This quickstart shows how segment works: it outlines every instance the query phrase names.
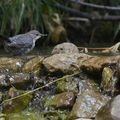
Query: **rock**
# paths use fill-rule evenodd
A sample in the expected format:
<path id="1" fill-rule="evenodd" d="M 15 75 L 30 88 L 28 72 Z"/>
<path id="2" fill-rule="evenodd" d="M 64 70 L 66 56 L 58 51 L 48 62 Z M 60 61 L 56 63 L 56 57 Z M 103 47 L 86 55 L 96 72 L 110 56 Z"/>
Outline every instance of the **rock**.
<path id="1" fill-rule="evenodd" d="M 98 87 L 94 81 L 92 80 L 87 79 L 85 80 L 81 80 L 80 78 L 74 77 L 69 77 L 64 80 L 58 81 L 57 83 L 57 87 L 56 88 L 57 92 L 61 93 L 59 92 L 65 92 L 69 91 L 73 92 L 77 94 L 77 93 L 80 94 L 86 90 L 87 89 L 93 89 L 93 90 L 98 92 L 99 91 Z"/>
<path id="2" fill-rule="evenodd" d="M 23 110 L 27 107 L 30 102 L 32 98 L 32 94 L 28 94 L 18 97 L 14 99 L 11 99 L 13 98 L 20 95 L 21 94 L 23 94 L 27 92 L 25 91 L 18 90 L 14 88 L 10 88 L 6 95 L 5 99 L 8 101 L 5 101 L 3 104 L 3 113 L 7 113 L 6 114 L 10 113 L 19 112 Z M 12 100 L 7 100 L 9 99 L 12 98 L 10 99 Z"/>
<path id="3" fill-rule="evenodd" d="M 14 72 L 19 72 L 21 70 L 23 63 L 22 59 L 18 58 L 11 58 L 5 57 L 1 57 L 0 60 L 0 70 L 2 71 L 7 69 L 8 70 L 12 70 Z"/>
<path id="4" fill-rule="evenodd" d="M 41 73 L 42 67 L 42 62 L 44 58 L 44 57 L 39 56 L 37 57 L 36 57 L 32 59 L 31 59 L 25 63 L 22 69 L 23 72 L 28 73 L 33 73 L 37 75 L 39 75 L 40 71 Z"/>
<path id="5" fill-rule="evenodd" d="M 15 73 L 11 75 L 10 75 L 8 79 L 9 79 L 9 85 L 15 85 L 13 86 L 18 87 L 23 86 L 21 87 L 26 86 L 26 83 L 29 83 L 31 80 L 31 75 L 29 74 L 19 73 Z"/>
<path id="6" fill-rule="evenodd" d="M 69 119 L 72 120 L 78 118 L 94 118 L 101 106 L 102 107 L 106 102 L 105 98 L 104 98 L 97 92 L 91 89 L 87 89 L 83 92 L 81 92 L 81 93 L 77 98 L 75 103 L 69 116 Z"/>
<path id="7" fill-rule="evenodd" d="M 115 70 L 114 70 L 109 67 L 105 67 L 102 72 L 102 76 L 101 87 L 104 93 L 107 93 L 112 95 L 113 96 L 117 91 L 116 85 L 118 80 L 117 76 L 115 76 L 116 74 Z"/>
<path id="8" fill-rule="evenodd" d="M 71 108 L 73 105 L 75 98 L 74 94 L 71 92 L 64 92 L 59 94 L 58 94 L 54 96 L 47 100 L 45 106 L 47 107 L 51 106 L 55 108 Z"/>
<path id="9" fill-rule="evenodd" d="M 42 114 L 41 116 L 37 113 L 25 111 L 21 112 L 15 113 L 13 113 L 6 115 L 6 118 L 8 118 L 4 120 L 44 120 L 46 119 L 42 117 Z"/>
<path id="10" fill-rule="evenodd" d="M 98 112 L 95 118 L 95 120 L 120 120 L 120 106 L 119 108 L 120 102 L 120 95 L 117 96 L 111 100 L 105 105 L 102 107 L 101 108 Z"/>
<path id="11" fill-rule="evenodd" d="M 71 91 L 72 92 L 77 93 L 78 91 L 77 84 L 79 83 L 80 79 L 79 78 L 69 77 L 67 78 L 66 78 L 63 80 L 61 80 L 57 82 L 57 86 L 56 89 L 58 93 L 63 92 Z"/>
<path id="12" fill-rule="evenodd" d="M 118 59 L 117 64 L 116 66 L 118 79 L 120 79 L 120 59 Z"/>
<path id="13" fill-rule="evenodd" d="M 44 112 L 45 120 L 67 120 L 67 113 L 64 111 L 57 110 L 54 110 L 50 111 Z M 41 120 L 41 119 L 40 118 L 40 120 Z"/>
<path id="14" fill-rule="evenodd" d="M 6 79 L 6 75 L 2 73 L 0 73 L 0 87 L 7 86 L 8 86 L 7 80 Z"/>
<path id="15" fill-rule="evenodd" d="M 62 43 L 55 46 L 52 51 L 52 54 L 58 54 L 63 53 L 70 54 L 75 53 L 79 53 L 79 51 L 77 47 L 77 46 L 72 43 L 70 43 L 64 42 L 66 43 Z"/>
<path id="16" fill-rule="evenodd" d="M 31 75 L 30 74 L 18 73 L 11 73 L 13 74 L 5 73 L 7 74 L 0 73 L 0 87 L 11 86 L 12 85 L 16 87 L 21 87 L 26 86 L 26 83 L 30 82 L 31 79 Z"/>
<path id="17" fill-rule="evenodd" d="M 51 73 L 57 72 L 68 73 L 73 73 L 77 71 L 79 71 L 80 68 L 79 65 L 80 64 L 79 59 L 82 59 L 82 57 L 84 62 L 84 58 L 88 59 L 87 58 L 87 55 L 85 54 L 77 54 L 73 53 L 75 54 L 56 54 L 46 58 L 46 59 L 43 60 L 43 64 L 46 70 Z M 81 64 L 82 62 L 82 60 L 81 60 Z"/>
<path id="18" fill-rule="evenodd" d="M 94 74 L 101 74 L 104 67 L 108 66 L 112 66 L 115 65 L 120 58 L 119 54 L 118 56 L 89 56 L 87 60 L 86 58 L 83 63 L 82 61 L 82 64 L 80 64 L 80 68 L 86 72 L 88 72 Z M 81 58 L 80 61 L 81 63 Z"/>

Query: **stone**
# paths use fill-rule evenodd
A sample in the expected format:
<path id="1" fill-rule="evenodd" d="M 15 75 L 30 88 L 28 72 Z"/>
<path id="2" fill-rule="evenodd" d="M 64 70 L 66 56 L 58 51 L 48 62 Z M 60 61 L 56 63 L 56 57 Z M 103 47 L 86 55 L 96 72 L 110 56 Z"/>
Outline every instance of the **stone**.
<path id="1" fill-rule="evenodd" d="M 20 112 L 24 110 L 24 109 L 28 107 L 28 106 L 31 101 L 32 97 L 32 93 L 27 94 L 19 97 L 16 96 L 18 96 L 22 94 L 24 94 L 29 91 L 18 90 L 13 87 L 9 89 L 9 90 L 5 95 L 4 99 L 8 101 L 3 102 L 3 113 L 9 114 L 8 113 Z M 13 99 L 15 97 L 17 98 Z"/>
<path id="2" fill-rule="evenodd" d="M 83 71 L 88 72 L 94 74 L 101 74 L 104 67 L 116 65 L 114 64 L 117 64 L 117 62 L 120 58 L 120 56 L 119 55 L 115 56 L 114 55 L 112 56 L 106 56 L 108 55 L 104 56 L 100 55 L 102 56 L 89 56 L 88 59 L 85 59 L 84 62 L 83 61 L 81 65 L 81 59 L 79 60 L 80 62 L 80 67 Z"/>
<path id="3" fill-rule="evenodd" d="M 71 77 L 67 77 L 69 78 L 65 78 L 64 80 L 59 81 L 55 84 L 57 84 L 56 87 L 57 85 L 56 90 L 58 93 L 63 92 L 71 91 L 72 92 L 77 93 L 78 90 L 77 85 L 80 79 L 79 78 Z"/>
<path id="4" fill-rule="evenodd" d="M 105 67 L 102 72 L 102 78 L 101 85 L 100 85 L 102 89 L 103 92 L 109 94 L 113 95 L 112 96 L 119 91 L 117 89 L 116 87 L 118 80 L 115 70 L 114 70 L 109 67 Z"/>
<path id="5" fill-rule="evenodd" d="M 53 55 L 44 59 L 43 62 L 43 64 L 46 70 L 51 73 L 59 72 L 66 73 L 73 73 L 80 70 L 78 62 L 78 59 L 80 59 L 82 55 L 80 54 L 57 54 Z"/>
<path id="6" fill-rule="evenodd" d="M 35 57 L 31 59 L 25 63 L 22 69 L 23 72 L 28 73 L 33 73 L 37 75 L 39 75 L 42 69 L 42 62 L 44 58 L 45 57 L 38 56 L 36 57 Z"/>
<path id="7" fill-rule="evenodd" d="M 98 112 L 95 118 L 95 120 L 120 120 L 120 106 L 119 108 L 120 102 L 120 95 L 117 96 L 108 102 L 107 103 L 107 104 L 102 107 L 101 108 Z"/>
<path id="8" fill-rule="evenodd" d="M 68 54 L 79 53 L 79 48 L 78 50 L 77 46 L 72 43 L 64 42 L 66 43 L 62 43 L 55 46 L 52 51 L 52 54 L 56 54 L 67 53 Z"/>
<path id="9" fill-rule="evenodd" d="M 72 93 L 74 92 L 65 92 L 58 94 L 54 96 L 47 100 L 45 106 L 47 107 L 51 106 L 55 108 L 71 108 L 73 105 L 75 98 L 74 94 Z"/>
<path id="10" fill-rule="evenodd" d="M 0 60 L 0 70 L 2 71 L 6 70 L 10 70 L 14 72 L 19 72 L 21 70 L 23 63 L 22 59 L 18 58 L 13 58 L 5 57 L 1 57 Z"/>
<path id="11" fill-rule="evenodd" d="M 103 99 L 99 92 L 97 92 L 91 89 L 86 89 L 85 91 L 80 94 L 77 98 L 75 103 L 69 116 L 69 119 L 72 120 L 78 118 L 94 118 L 96 115 L 98 111 L 106 102 L 106 101 L 103 96 Z"/>

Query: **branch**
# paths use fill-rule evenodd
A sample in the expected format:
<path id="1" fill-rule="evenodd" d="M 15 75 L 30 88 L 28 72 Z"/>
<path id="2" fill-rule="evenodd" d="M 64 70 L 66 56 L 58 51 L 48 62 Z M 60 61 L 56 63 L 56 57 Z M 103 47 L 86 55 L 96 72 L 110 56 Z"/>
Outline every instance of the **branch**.
<path id="1" fill-rule="evenodd" d="M 82 17 L 87 18 L 91 21 L 120 21 L 120 16 L 118 15 L 119 16 L 108 15 L 100 16 L 102 15 L 96 16 L 94 16 L 84 12 L 81 12 L 77 10 L 70 8 L 56 2 L 57 3 L 53 6 L 65 11 L 66 12 L 68 12 L 75 15 Z"/>
<path id="2" fill-rule="evenodd" d="M 89 22 L 89 19 L 80 17 L 70 17 L 66 18 L 63 18 L 63 20 L 75 21 L 88 22 Z"/>
<path id="3" fill-rule="evenodd" d="M 90 19 L 91 17 L 91 16 L 84 12 L 81 12 L 75 9 L 70 8 L 65 6 L 61 4 L 56 2 L 54 6 L 55 6 L 55 7 L 67 12 L 71 13 L 71 14 L 83 17 Z"/>
<path id="4" fill-rule="evenodd" d="M 70 0 L 71 2 L 75 2 L 77 4 L 81 4 L 79 5 L 90 7 L 96 9 L 104 10 L 113 11 L 118 11 L 116 12 L 120 11 L 120 7 L 115 7 L 105 6 L 93 4 L 80 1 L 81 0 Z"/>

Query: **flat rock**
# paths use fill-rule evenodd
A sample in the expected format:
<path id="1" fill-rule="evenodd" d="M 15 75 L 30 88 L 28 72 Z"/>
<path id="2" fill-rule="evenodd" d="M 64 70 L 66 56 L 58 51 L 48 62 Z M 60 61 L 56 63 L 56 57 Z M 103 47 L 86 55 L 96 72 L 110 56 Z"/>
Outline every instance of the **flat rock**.
<path id="1" fill-rule="evenodd" d="M 81 65 L 81 60 L 79 59 L 80 64 L 80 68 L 85 71 L 93 73 L 97 73 L 102 72 L 103 68 L 106 66 L 115 65 L 120 58 L 120 56 L 118 55 L 116 56 L 89 56 L 89 58 L 85 60 L 84 59 L 84 63 L 83 61 Z"/>

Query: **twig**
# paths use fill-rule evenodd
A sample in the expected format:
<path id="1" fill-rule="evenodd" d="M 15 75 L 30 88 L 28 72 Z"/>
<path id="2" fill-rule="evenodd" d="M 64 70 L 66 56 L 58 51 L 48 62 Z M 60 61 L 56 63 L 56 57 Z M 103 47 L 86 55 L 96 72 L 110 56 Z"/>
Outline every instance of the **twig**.
<path id="1" fill-rule="evenodd" d="M 80 17 L 71 17 L 67 18 L 63 18 L 63 20 L 75 21 L 88 22 L 89 22 L 89 19 Z"/>
<path id="2" fill-rule="evenodd" d="M 3 101 L 0 105 L 4 104 L 5 103 L 16 99 L 24 96 L 29 94 L 34 93 L 34 92 L 44 88 L 58 81 L 63 80 L 66 78 L 74 76 L 80 73 L 81 72 L 78 72 L 74 73 L 70 75 L 63 76 L 62 78 L 59 78 L 55 80 L 44 85 L 33 90 L 29 91 L 25 93 L 14 97 Z"/>
<path id="3" fill-rule="evenodd" d="M 120 7 L 115 6 L 117 7 L 106 6 L 94 4 L 89 3 L 85 2 L 83 2 L 80 0 L 71 0 L 69 1 L 74 2 L 83 6 L 91 7 L 92 8 L 101 10 L 114 11 L 118 11 L 116 12 L 120 11 Z"/>

